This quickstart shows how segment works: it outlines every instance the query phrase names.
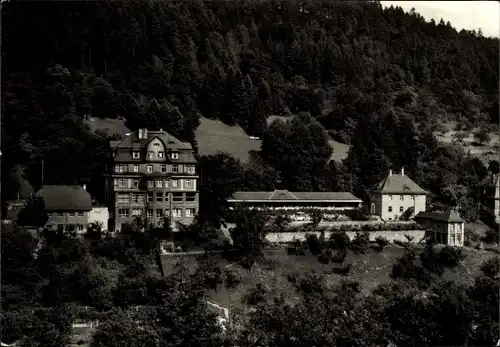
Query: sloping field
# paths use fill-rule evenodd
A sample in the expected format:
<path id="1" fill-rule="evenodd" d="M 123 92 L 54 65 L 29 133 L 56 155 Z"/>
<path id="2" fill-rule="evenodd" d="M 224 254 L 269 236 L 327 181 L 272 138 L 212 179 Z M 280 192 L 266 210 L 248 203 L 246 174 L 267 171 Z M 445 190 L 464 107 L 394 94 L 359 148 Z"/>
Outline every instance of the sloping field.
<path id="1" fill-rule="evenodd" d="M 245 133 L 241 127 L 237 126 L 230 126 L 226 125 L 220 121 L 203 118 L 202 117 L 200 125 L 196 131 L 196 137 L 198 142 L 199 152 L 200 155 L 211 155 L 220 152 L 226 152 L 244 162 L 248 161 L 249 157 L 249 151 L 260 151 L 261 141 L 252 139 Z"/>
<path id="2" fill-rule="evenodd" d="M 480 146 L 474 146 L 473 133 L 478 129 L 473 129 L 470 133 L 468 137 L 464 139 L 464 146 L 461 146 L 467 154 L 469 150 L 472 155 L 476 156 L 482 160 L 486 164 L 491 160 L 498 160 L 499 153 L 495 146 L 500 140 L 499 133 L 490 133 L 491 141 L 487 144 Z M 457 132 L 455 129 L 456 122 L 450 122 L 444 125 L 447 130 L 444 134 L 442 133 L 435 133 L 435 135 L 439 141 L 445 144 L 453 144 L 453 137 Z"/>
<path id="3" fill-rule="evenodd" d="M 327 282 L 334 284 L 339 282 L 343 279 L 348 279 L 360 282 L 365 293 L 369 292 L 378 285 L 390 281 L 390 274 L 392 267 L 404 253 L 404 249 L 398 246 L 390 245 L 382 252 L 378 252 L 371 249 L 362 255 L 354 255 L 350 251 L 343 265 L 352 264 L 351 274 L 347 277 L 332 273 L 332 268 L 338 266 L 338 264 L 323 265 L 313 256 L 309 254 L 304 256 L 289 256 L 283 248 L 265 252 L 265 259 L 254 265 L 250 271 L 245 270 L 235 263 L 230 263 L 219 255 L 212 255 L 221 268 L 232 269 L 242 281 L 236 288 L 229 290 L 222 287 L 218 290 L 210 293 L 210 299 L 223 306 L 233 309 L 245 309 L 241 301 L 247 290 L 260 283 L 266 288 L 271 296 L 282 294 L 291 302 L 298 300 L 295 290 L 288 280 L 288 274 L 302 274 L 313 271 L 319 273 L 325 274 Z M 448 272 L 443 275 L 447 278 L 469 283 L 479 273 L 479 268 L 483 261 L 495 255 L 491 252 L 475 250 L 467 247 L 468 256 L 454 273 Z M 196 256 L 184 256 L 182 257 L 165 257 L 164 260 L 174 272 L 175 264 L 181 263 L 189 269 L 194 270 L 197 265 Z"/>
<path id="4" fill-rule="evenodd" d="M 99 130 L 104 131 L 110 136 L 117 134 L 118 135 L 123 136 L 128 133 L 132 131 L 126 127 L 123 119 L 107 119 L 109 118 L 104 119 L 89 117 L 90 118 L 84 121 L 90 128 L 93 131 Z"/>

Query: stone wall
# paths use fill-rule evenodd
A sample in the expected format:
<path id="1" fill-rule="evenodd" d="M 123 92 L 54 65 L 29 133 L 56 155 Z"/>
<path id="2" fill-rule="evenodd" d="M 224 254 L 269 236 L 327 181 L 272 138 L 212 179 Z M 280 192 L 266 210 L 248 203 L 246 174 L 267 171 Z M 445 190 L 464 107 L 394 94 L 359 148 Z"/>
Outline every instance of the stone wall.
<path id="1" fill-rule="evenodd" d="M 426 232 L 425 230 L 397 230 L 390 231 L 373 231 L 369 232 L 370 237 L 370 241 L 374 241 L 378 236 L 385 237 L 389 242 L 399 241 L 406 242 L 407 240 L 406 235 L 413 237 L 412 243 L 416 243 L 420 242 L 425 238 Z M 271 232 L 266 235 L 267 240 L 272 243 L 288 243 L 297 240 L 305 241 L 307 234 L 314 234 L 320 236 L 322 232 L 283 232 L 279 233 L 275 232 Z M 352 241 L 355 237 L 357 232 L 347 231 L 346 234 Z M 328 239 L 333 232 L 325 231 L 325 238 Z"/>

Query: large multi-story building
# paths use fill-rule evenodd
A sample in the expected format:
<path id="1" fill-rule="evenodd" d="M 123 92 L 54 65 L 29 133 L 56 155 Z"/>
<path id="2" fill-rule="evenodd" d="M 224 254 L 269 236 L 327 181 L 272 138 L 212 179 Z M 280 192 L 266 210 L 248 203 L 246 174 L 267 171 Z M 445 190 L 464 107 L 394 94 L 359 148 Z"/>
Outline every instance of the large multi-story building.
<path id="1" fill-rule="evenodd" d="M 419 186 L 405 174 L 404 169 L 402 169 L 400 174 L 393 174 L 392 170 L 389 171 L 389 175 L 377 185 L 371 193 L 371 214 L 380 216 L 384 220 L 395 220 L 400 218 L 402 214 L 410 208 L 413 208 L 413 212 L 410 217 L 414 217 L 418 213 L 426 210 L 426 198 L 427 192 Z"/>
<path id="2" fill-rule="evenodd" d="M 197 176 L 195 168 L 196 160 L 192 146 L 188 143 L 182 142 L 163 130 L 157 131 L 149 131 L 145 128 L 127 135 L 122 141 L 111 141 L 111 164 L 108 170 L 106 184 L 106 197 L 114 230 L 120 230 L 123 224 L 130 223 L 137 217 L 142 217 L 146 225 L 157 225 L 164 221 L 164 217 L 170 217 L 174 230 L 179 223 L 186 225 L 191 223 L 198 212 L 198 203 Z"/>
<path id="3" fill-rule="evenodd" d="M 486 178 L 478 185 L 478 189 L 477 194 L 480 202 L 490 210 L 493 214 L 497 223 L 500 222 L 500 174 L 494 174 L 491 172 L 489 172 Z"/>

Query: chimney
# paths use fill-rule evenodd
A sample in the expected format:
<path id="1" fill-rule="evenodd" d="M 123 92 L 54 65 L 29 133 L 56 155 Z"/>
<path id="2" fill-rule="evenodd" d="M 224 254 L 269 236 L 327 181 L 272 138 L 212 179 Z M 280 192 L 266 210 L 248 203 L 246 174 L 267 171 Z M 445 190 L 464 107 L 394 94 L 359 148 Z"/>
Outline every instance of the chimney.
<path id="1" fill-rule="evenodd" d="M 160 128 L 160 133 L 163 133 L 163 129 Z"/>
<path id="2" fill-rule="evenodd" d="M 392 169 L 390 169 L 389 172 L 389 177 L 393 176 L 392 175 Z"/>
<path id="3" fill-rule="evenodd" d="M 401 170 L 401 175 L 404 176 L 404 167 L 402 167 Z"/>
<path id="4" fill-rule="evenodd" d="M 139 128 L 138 134 L 138 138 L 141 139 L 147 139 L 147 128 L 141 128 L 140 130 Z"/>
<path id="5" fill-rule="evenodd" d="M 87 187 L 86 184 L 83 184 L 82 186 L 85 191 Z"/>

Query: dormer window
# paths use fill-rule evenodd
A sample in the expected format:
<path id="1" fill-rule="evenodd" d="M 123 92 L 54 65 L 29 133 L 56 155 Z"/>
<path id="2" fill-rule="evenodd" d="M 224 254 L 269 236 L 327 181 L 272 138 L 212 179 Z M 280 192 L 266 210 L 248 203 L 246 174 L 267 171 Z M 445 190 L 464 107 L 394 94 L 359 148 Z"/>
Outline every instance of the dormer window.
<path id="1" fill-rule="evenodd" d="M 157 148 L 158 147 L 160 147 L 160 144 L 158 143 L 154 143 L 153 146 Z"/>
<path id="2" fill-rule="evenodd" d="M 154 159 L 154 152 L 148 152 L 148 159 Z"/>
<path id="3" fill-rule="evenodd" d="M 164 156 L 164 152 L 158 152 L 158 156 L 159 158 L 163 158 Z"/>
<path id="4" fill-rule="evenodd" d="M 174 159 L 178 159 L 179 157 L 179 153 L 175 152 L 174 151 L 171 155 L 171 158 Z"/>
<path id="5" fill-rule="evenodd" d="M 133 158 L 135 159 L 139 159 L 140 157 L 140 152 L 133 152 Z"/>

